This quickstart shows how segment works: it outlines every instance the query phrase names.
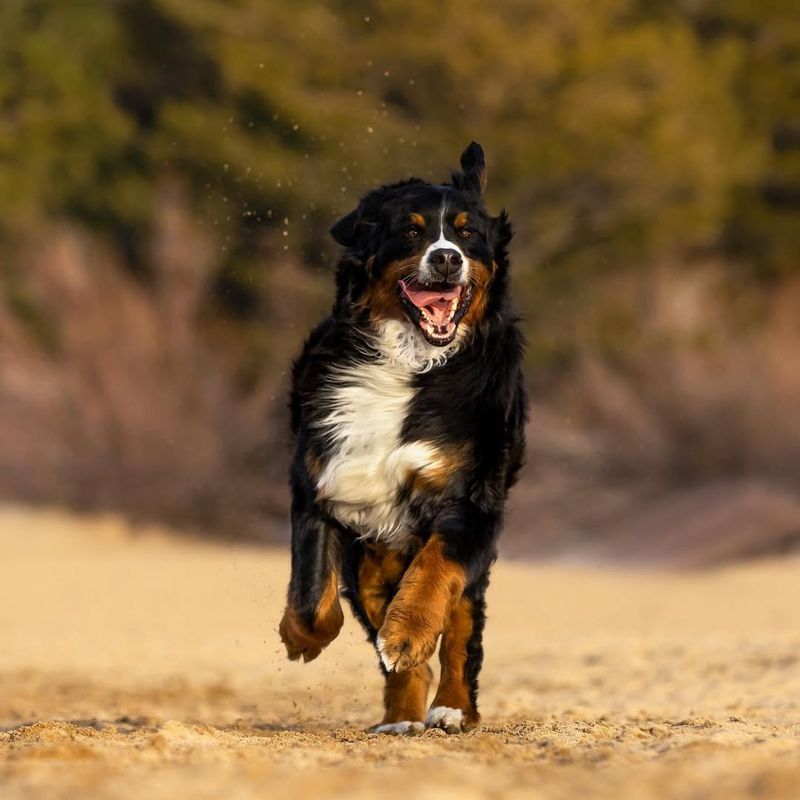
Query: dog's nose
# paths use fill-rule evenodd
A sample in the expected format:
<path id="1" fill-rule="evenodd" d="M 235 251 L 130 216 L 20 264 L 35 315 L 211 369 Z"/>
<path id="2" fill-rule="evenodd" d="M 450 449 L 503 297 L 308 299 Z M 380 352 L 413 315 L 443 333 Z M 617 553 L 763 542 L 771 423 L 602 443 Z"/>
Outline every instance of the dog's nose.
<path id="1" fill-rule="evenodd" d="M 458 251 L 448 248 L 442 248 L 432 251 L 428 258 L 429 263 L 433 271 L 446 280 L 451 274 L 455 274 L 460 268 L 463 262 L 462 256 Z"/>

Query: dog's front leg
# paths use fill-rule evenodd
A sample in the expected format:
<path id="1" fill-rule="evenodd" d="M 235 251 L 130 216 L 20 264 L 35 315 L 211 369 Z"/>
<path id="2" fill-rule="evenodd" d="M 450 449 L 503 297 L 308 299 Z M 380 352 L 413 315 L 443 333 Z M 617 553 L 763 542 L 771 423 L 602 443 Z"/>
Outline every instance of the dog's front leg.
<path id="1" fill-rule="evenodd" d="M 338 635 L 343 623 L 343 614 L 339 598 L 338 580 L 339 543 L 337 531 L 324 521 L 315 506 L 305 502 L 301 492 L 295 491 L 292 509 L 292 531 L 291 574 L 286 608 L 278 630 L 291 660 L 302 658 L 306 662 L 313 660 Z"/>
<path id="2" fill-rule="evenodd" d="M 376 644 L 383 664 L 388 672 L 409 670 L 428 660 L 435 650 L 438 638 L 447 625 L 454 605 L 460 598 L 465 587 L 467 576 L 465 567 L 448 556 L 445 551 L 445 543 L 441 535 L 433 534 L 417 554 L 403 577 L 397 592 L 387 610 L 385 619 L 379 631 Z"/>

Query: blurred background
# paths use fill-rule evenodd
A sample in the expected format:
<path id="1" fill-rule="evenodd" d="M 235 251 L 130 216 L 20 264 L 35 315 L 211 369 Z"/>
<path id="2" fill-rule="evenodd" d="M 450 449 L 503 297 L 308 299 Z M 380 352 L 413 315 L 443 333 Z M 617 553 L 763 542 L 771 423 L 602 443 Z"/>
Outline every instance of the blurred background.
<path id="1" fill-rule="evenodd" d="M 470 139 L 482 142 L 488 157 L 490 209 L 508 208 L 517 233 L 513 249 L 514 292 L 529 340 L 528 381 L 533 402 L 527 470 L 513 496 L 503 549 L 509 555 L 697 566 L 800 548 L 800 18 L 794 0 L 596 0 L 505 0 L 501 4 L 286 0 L 2 0 L 0 16 L 0 491 L 2 500 L 124 514 L 134 520 L 163 522 L 219 537 L 279 542 L 287 541 L 287 391 L 289 366 L 308 330 L 330 308 L 336 251 L 327 230 L 372 185 L 409 176 L 444 181 Z"/>

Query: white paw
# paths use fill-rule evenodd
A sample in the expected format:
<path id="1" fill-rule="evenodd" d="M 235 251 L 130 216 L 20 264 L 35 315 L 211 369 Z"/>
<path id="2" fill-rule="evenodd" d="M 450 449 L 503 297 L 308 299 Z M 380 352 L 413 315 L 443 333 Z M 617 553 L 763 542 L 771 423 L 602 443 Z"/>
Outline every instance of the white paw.
<path id="1" fill-rule="evenodd" d="M 384 650 L 384 643 L 380 635 L 378 635 L 376 641 L 376 645 L 379 656 L 387 672 L 392 672 L 394 669 L 399 658 L 399 654 L 393 658 L 386 654 Z"/>
<path id="2" fill-rule="evenodd" d="M 425 727 L 423 723 L 418 721 L 399 721 L 401 722 L 379 724 L 370 729 L 369 733 L 378 734 L 394 735 L 405 736 L 415 736 L 420 734 L 424 731 Z"/>
<path id="3" fill-rule="evenodd" d="M 459 709 L 442 706 L 438 706 L 430 709 L 425 724 L 426 728 L 439 728 L 448 733 L 459 733 L 462 731 L 463 717 L 463 711 Z"/>

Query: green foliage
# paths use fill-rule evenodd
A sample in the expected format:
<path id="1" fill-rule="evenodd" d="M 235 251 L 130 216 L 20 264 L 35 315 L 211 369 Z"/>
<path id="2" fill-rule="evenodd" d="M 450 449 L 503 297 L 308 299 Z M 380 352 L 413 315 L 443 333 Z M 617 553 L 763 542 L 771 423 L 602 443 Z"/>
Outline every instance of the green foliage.
<path id="1" fill-rule="evenodd" d="M 146 242 L 160 176 L 179 176 L 191 191 L 198 214 L 217 232 L 221 248 L 217 287 L 234 314 L 251 314 L 266 288 L 262 262 L 284 252 L 311 264 L 324 263 L 332 255 L 326 229 L 372 183 L 414 174 L 442 180 L 464 144 L 474 138 L 485 144 L 490 160 L 490 197 L 509 206 L 519 232 L 517 270 L 521 291 L 535 308 L 556 284 L 576 287 L 600 272 L 643 265 L 656 256 L 713 248 L 732 250 L 756 272 L 770 276 L 798 268 L 800 183 L 800 18 L 790 1 L 704 0 L 671 4 L 616 0 L 507 0 L 499 5 L 447 0 L 436 4 L 395 0 L 323 3 L 310 0 L 117 0 L 4 0 L 0 7 L 0 233 L 7 237 L 31 231 L 48 218 L 75 218 L 118 241 L 138 269 L 147 269 Z"/>
<path id="2" fill-rule="evenodd" d="M 735 92 L 746 135 L 762 149 L 762 157 L 758 171 L 750 181 L 738 181 L 732 190 L 731 211 L 727 219 L 723 239 L 730 250 L 754 265 L 762 277 L 774 278 L 799 269 L 800 237 L 800 17 L 796 3 L 791 0 L 771 0 L 756 4 L 743 0 L 716 0 L 702 4 L 696 15 L 695 22 L 708 40 L 725 40 L 735 42 L 742 51 L 742 68 L 738 71 Z"/>
<path id="3" fill-rule="evenodd" d="M 21 323 L 23 330 L 38 344 L 42 351 L 50 355 L 57 355 L 59 351 L 59 343 L 56 331 L 51 321 L 41 312 L 37 303 L 20 284 L 15 275 L 6 272 L 3 276 L 2 293 L 8 309 L 13 316 Z"/>

